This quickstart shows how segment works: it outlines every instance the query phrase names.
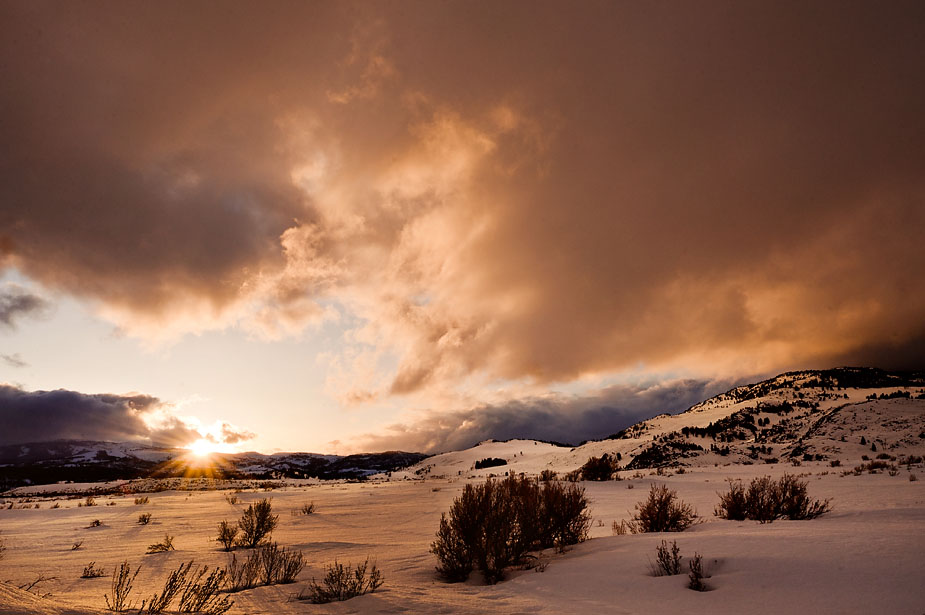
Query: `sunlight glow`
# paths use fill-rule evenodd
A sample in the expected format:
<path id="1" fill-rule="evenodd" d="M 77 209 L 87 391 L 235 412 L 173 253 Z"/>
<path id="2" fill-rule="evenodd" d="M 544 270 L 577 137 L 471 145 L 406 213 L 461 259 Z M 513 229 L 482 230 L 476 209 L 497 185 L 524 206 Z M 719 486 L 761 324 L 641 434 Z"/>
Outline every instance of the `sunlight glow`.
<path id="1" fill-rule="evenodd" d="M 224 452 L 222 449 L 227 447 L 224 445 L 205 438 L 201 438 L 188 445 L 187 448 L 191 451 L 193 455 L 200 457 L 204 457 L 217 452 Z"/>

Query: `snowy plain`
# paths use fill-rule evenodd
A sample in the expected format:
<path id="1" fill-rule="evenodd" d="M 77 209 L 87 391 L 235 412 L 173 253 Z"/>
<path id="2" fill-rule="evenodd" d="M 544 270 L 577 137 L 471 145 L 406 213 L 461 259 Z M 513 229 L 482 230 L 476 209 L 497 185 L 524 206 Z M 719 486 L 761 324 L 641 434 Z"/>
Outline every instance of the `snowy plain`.
<path id="1" fill-rule="evenodd" d="M 304 553 L 308 564 L 295 584 L 263 587 L 232 594 L 235 604 L 230 613 L 250 614 L 295 613 L 884 613 L 925 613 L 925 569 L 920 565 L 925 546 L 925 480 L 909 481 L 909 473 L 846 475 L 822 462 L 795 467 L 787 465 L 698 467 L 665 477 L 647 471 L 627 480 L 584 483 L 594 519 L 590 540 L 561 554 L 543 553 L 544 571 L 515 570 L 499 585 L 486 586 L 476 577 L 464 584 L 447 584 L 434 575 L 435 557 L 428 552 L 441 516 L 469 479 L 385 480 L 356 483 L 301 484 L 293 480 L 281 489 L 243 491 L 236 505 L 225 499 L 232 491 L 168 491 L 150 494 L 148 505 L 134 505 L 134 494 L 96 498 L 97 507 L 76 506 L 80 500 L 39 501 L 41 508 L 0 510 L 0 525 L 7 549 L 0 564 L 0 613 L 104 613 L 111 572 L 123 559 L 141 568 L 134 595 L 139 601 L 155 592 L 169 572 L 185 561 L 224 566 L 229 558 L 214 540 L 220 519 L 236 520 L 248 503 L 270 496 L 280 521 L 272 539 Z M 832 498 L 833 511 L 813 521 L 740 522 L 718 519 L 712 513 L 727 478 L 803 473 L 813 498 Z M 652 483 L 665 483 L 699 511 L 703 521 L 683 533 L 612 536 L 611 522 L 628 519 Z M 312 577 L 320 577 L 330 562 L 361 562 L 368 557 L 382 569 L 386 584 L 376 592 L 341 603 L 316 605 L 292 599 Z M 696 552 L 704 555 L 709 591 L 701 593 L 686 589 L 686 576 L 653 577 L 649 565 L 662 538 L 677 541 L 685 560 Z M 146 555 L 146 547 L 166 534 L 174 536 L 176 551 Z M 477 457 L 491 450 L 543 445 L 518 441 L 473 448 Z M 51 595 L 44 600 L 14 588 L 41 576 L 50 578 L 32 591 Z M 108 572 L 103 578 L 80 579 L 80 572 L 91 560 Z M 317 513 L 298 516 L 300 506 L 314 501 Z M 141 512 L 151 512 L 153 521 L 143 526 L 136 522 Z M 94 518 L 102 521 L 100 527 L 89 527 Z"/>

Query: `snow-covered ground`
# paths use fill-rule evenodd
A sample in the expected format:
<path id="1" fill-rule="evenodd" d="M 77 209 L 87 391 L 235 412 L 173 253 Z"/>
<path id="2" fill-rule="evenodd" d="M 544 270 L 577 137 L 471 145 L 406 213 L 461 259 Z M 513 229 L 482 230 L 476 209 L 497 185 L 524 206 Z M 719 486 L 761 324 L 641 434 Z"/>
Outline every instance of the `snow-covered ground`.
<path id="1" fill-rule="evenodd" d="M 0 570 L 0 613 L 104 613 L 111 572 L 123 559 L 143 568 L 136 581 L 136 598 L 149 597 L 172 569 L 191 558 L 202 564 L 225 565 L 229 557 L 214 540 L 220 519 L 236 520 L 248 503 L 270 496 L 280 521 L 272 539 L 304 553 L 308 563 L 296 584 L 258 588 L 234 594 L 233 614 L 348 613 L 881 613 L 921 615 L 925 608 L 925 571 L 920 564 L 925 545 L 925 470 L 912 468 L 923 480 L 909 481 L 909 472 L 845 475 L 827 463 L 701 467 L 663 477 L 644 470 L 641 478 L 585 484 L 594 519 L 590 540 L 562 554 L 544 553 L 545 571 L 513 571 L 507 580 L 495 586 L 483 586 L 476 577 L 464 584 L 445 584 L 434 575 L 435 558 L 428 551 L 441 516 L 468 480 L 470 458 L 512 455 L 540 469 L 549 461 L 539 451 L 566 450 L 528 441 L 489 444 L 456 454 L 461 476 L 451 455 L 438 470 L 443 479 L 407 480 L 395 475 L 390 482 L 299 484 L 270 492 L 245 490 L 236 505 L 228 502 L 229 491 L 169 491 L 151 494 L 147 505 L 134 505 L 134 495 L 97 498 L 97 507 L 77 507 L 78 500 L 39 501 L 40 508 L 0 510 L 0 527 L 6 548 Z M 814 498 L 832 498 L 833 512 L 813 521 L 737 522 L 718 519 L 712 513 L 727 478 L 802 472 Z M 612 535 L 611 522 L 629 518 L 651 483 L 666 483 L 703 516 L 703 522 L 680 534 Z M 370 557 L 384 573 L 385 584 L 378 592 L 341 603 L 320 606 L 291 599 L 313 577 L 321 577 L 325 565 L 336 560 L 358 562 Z M 677 540 L 685 559 L 697 552 L 705 557 L 710 592 L 700 593 L 686 589 L 686 576 L 652 577 L 648 569 L 658 543 L 664 538 Z M 173 535 L 177 551 L 145 556 L 146 547 L 166 534 Z M 44 601 L 12 587 L 34 581 L 40 574 L 50 578 L 32 591 L 51 596 Z M 80 573 L 91 560 L 108 572 L 103 578 L 80 579 Z M 307 516 L 295 514 L 306 503 L 315 502 L 317 513 Z M 149 526 L 135 522 L 142 511 L 154 515 Z M 98 518 L 100 527 L 87 527 Z"/>

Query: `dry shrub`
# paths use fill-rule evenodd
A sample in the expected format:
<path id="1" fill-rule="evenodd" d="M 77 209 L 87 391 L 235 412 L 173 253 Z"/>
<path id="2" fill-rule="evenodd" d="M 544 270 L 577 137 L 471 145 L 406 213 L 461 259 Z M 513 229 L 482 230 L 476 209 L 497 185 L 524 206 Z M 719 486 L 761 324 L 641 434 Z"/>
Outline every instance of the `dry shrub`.
<path id="1" fill-rule="evenodd" d="M 149 499 L 148 495 L 143 497 L 139 497 L 134 499 L 134 504 L 137 505 L 144 505 L 149 503 Z"/>
<path id="2" fill-rule="evenodd" d="M 218 594 L 225 581 L 226 574 L 223 569 L 217 568 L 209 572 L 208 566 L 203 566 L 187 582 L 180 596 L 179 613 L 200 613 L 206 615 L 220 615 L 229 610 L 234 603 L 226 597 L 219 597 Z"/>
<path id="3" fill-rule="evenodd" d="M 599 457 L 590 457 L 580 469 L 581 479 L 589 481 L 604 481 L 613 479 L 619 467 L 616 459 L 606 453 Z"/>
<path id="4" fill-rule="evenodd" d="M 133 609 L 134 605 L 129 603 L 129 598 L 134 580 L 140 571 L 140 565 L 132 575 L 131 568 L 128 562 L 124 561 L 120 566 L 118 570 L 114 570 L 111 587 L 112 599 L 108 594 L 104 594 L 104 599 L 109 610 L 114 611 L 121 612 L 127 609 Z"/>
<path id="5" fill-rule="evenodd" d="M 539 477 L 540 481 L 545 482 L 551 481 L 557 479 L 557 472 L 553 470 L 549 469 L 545 469 L 541 471 Z"/>
<path id="6" fill-rule="evenodd" d="M 151 544 L 146 552 L 147 554 L 151 554 L 164 552 L 174 550 L 173 541 L 173 537 L 169 535 L 165 534 L 165 538 L 162 542 Z"/>
<path id="7" fill-rule="evenodd" d="M 87 507 L 97 506 L 96 505 L 95 498 L 91 496 L 87 496 L 85 501 L 83 505 Z"/>
<path id="8" fill-rule="evenodd" d="M 784 474 L 778 481 L 774 481 L 770 476 L 758 477 L 752 480 L 746 489 L 739 480 L 730 480 L 729 492 L 720 495 L 720 502 L 713 513 L 721 518 L 732 520 L 743 520 L 748 519 L 766 523 L 783 518 L 794 520 L 813 519 L 831 510 L 829 500 L 819 501 L 810 499 L 807 492 L 807 483 L 792 475 Z"/>
<path id="9" fill-rule="evenodd" d="M 252 504 L 246 509 L 238 523 L 241 533 L 238 545 L 249 548 L 256 548 L 263 540 L 269 536 L 276 527 L 278 522 L 278 515 L 273 515 L 270 499 L 263 499 L 258 502 Z"/>
<path id="10" fill-rule="evenodd" d="M 92 521 L 88 527 L 88 528 L 99 527 L 102 525 L 101 521 L 98 519 L 96 519 Z"/>
<path id="11" fill-rule="evenodd" d="M 293 583 L 305 566 L 304 557 L 301 551 L 290 551 L 284 547 L 280 548 L 276 543 L 270 543 L 259 548 L 251 553 L 247 559 L 240 563 L 234 554 L 228 568 L 228 591 L 235 592 L 252 588 L 258 585 L 272 585 Z"/>
<path id="12" fill-rule="evenodd" d="M 232 558 L 227 569 L 227 591 L 232 592 L 236 592 L 252 588 L 257 586 L 260 575 L 260 562 L 259 553 L 255 551 L 250 554 L 244 561 L 239 563 L 235 554 L 232 554 Z"/>
<path id="13" fill-rule="evenodd" d="M 271 543 L 260 548 L 256 553 L 259 557 L 259 567 L 262 576 L 261 580 L 264 585 L 283 584 L 294 582 L 296 577 L 304 567 L 304 559 L 301 551 L 290 551 L 284 547 L 280 548 L 276 543 Z"/>
<path id="14" fill-rule="evenodd" d="M 147 525 L 150 521 L 152 517 L 152 513 L 143 513 L 138 516 L 138 524 Z"/>
<path id="15" fill-rule="evenodd" d="M 181 613 L 198 613 L 202 615 L 221 615 L 231 608 L 234 603 L 226 597 L 217 596 L 225 581 L 225 571 L 219 567 L 210 571 L 207 565 L 193 571 L 193 561 L 191 560 L 170 573 L 160 593 L 153 595 L 150 600 L 143 601 L 139 614 L 155 615 L 166 611 L 179 595 L 177 611 Z"/>
<path id="16" fill-rule="evenodd" d="M 168 608 L 176 596 L 180 593 L 184 586 L 186 581 L 186 577 L 193 563 L 192 560 L 186 564 L 181 564 L 178 569 L 171 572 L 165 582 L 163 588 L 160 593 L 155 594 L 149 599 L 143 600 L 138 614 L 145 613 L 149 615 L 153 615 L 161 613 Z"/>
<path id="17" fill-rule="evenodd" d="M 702 556 L 695 552 L 694 557 L 690 560 L 689 565 L 690 572 L 688 588 L 697 591 L 706 591 L 707 587 L 703 582 L 704 575 L 702 563 Z"/>
<path id="18" fill-rule="evenodd" d="M 307 600 L 316 604 L 323 604 L 338 601 L 344 601 L 357 596 L 373 592 L 383 584 L 382 575 L 374 563 L 370 568 L 367 560 L 354 567 L 349 564 L 345 566 L 337 562 L 327 567 L 327 571 L 320 585 L 316 583 L 314 577 L 307 588 L 296 597 L 301 600 Z"/>
<path id="19" fill-rule="evenodd" d="M 567 485 L 553 481 L 544 483 L 542 489 L 534 479 L 512 477 L 499 481 L 489 479 L 481 485 L 466 485 L 460 497 L 455 499 L 448 514 L 443 514 L 432 550 L 439 560 L 438 573 L 447 580 L 453 582 L 466 580 L 474 568 L 481 570 L 488 584 L 502 580 L 505 568 L 523 562 L 528 551 L 556 546 L 560 549 L 586 539 L 591 523 L 583 488 L 573 484 Z"/>
<path id="20" fill-rule="evenodd" d="M 657 553 L 656 564 L 650 566 L 653 576 L 667 576 L 676 575 L 681 573 L 681 562 L 680 549 L 677 545 L 676 541 L 672 541 L 670 548 L 666 540 L 662 540 L 660 545 L 657 546 Z"/>
<path id="21" fill-rule="evenodd" d="M 311 503 L 303 505 L 300 510 L 301 514 L 306 515 L 312 515 L 315 511 L 315 505 L 313 501 Z"/>
<path id="22" fill-rule="evenodd" d="M 614 536 L 625 535 L 630 531 L 629 525 L 624 519 L 619 522 L 615 521 L 612 522 L 612 533 Z"/>
<path id="23" fill-rule="evenodd" d="M 692 525 L 696 520 L 697 516 L 692 507 L 678 499 L 676 491 L 668 489 L 665 485 L 652 485 L 646 500 L 636 504 L 636 513 L 628 525 L 633 533 L 660 532 L 678 532 L 683 531 Z"/>
<path id="24" fill-rule="evenodd" d="M 225 551 L 231 551 L 235 544 L 237 536 L 238 530 L 237 526 L 231 524 L 226 520 L 222 520 L 218 526 L 218 541 L 221 542 Z"/>
<path id="25" fill-rule="evenodd" d="M 105 574 L 104 570 L 100 567 L 100 568 L 95 567 L 95 561 L 91 561 L 84 569 L 82 575 L 81 573 L 81 578 L 96 578 L 104 576 Z"/>

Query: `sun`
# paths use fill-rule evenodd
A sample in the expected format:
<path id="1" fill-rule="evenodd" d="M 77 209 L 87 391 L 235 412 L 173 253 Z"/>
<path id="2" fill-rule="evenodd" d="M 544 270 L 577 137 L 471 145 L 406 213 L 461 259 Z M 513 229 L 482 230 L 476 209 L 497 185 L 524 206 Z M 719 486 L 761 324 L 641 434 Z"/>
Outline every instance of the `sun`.
<path id="1" fill-rule="evenodd" d="M 187 447 L 191 452 L 194 455 L 198 457 L 205 457 L 219 451 L 220 444 L 205 438 L 201 438 L 191 443 Z"/>

